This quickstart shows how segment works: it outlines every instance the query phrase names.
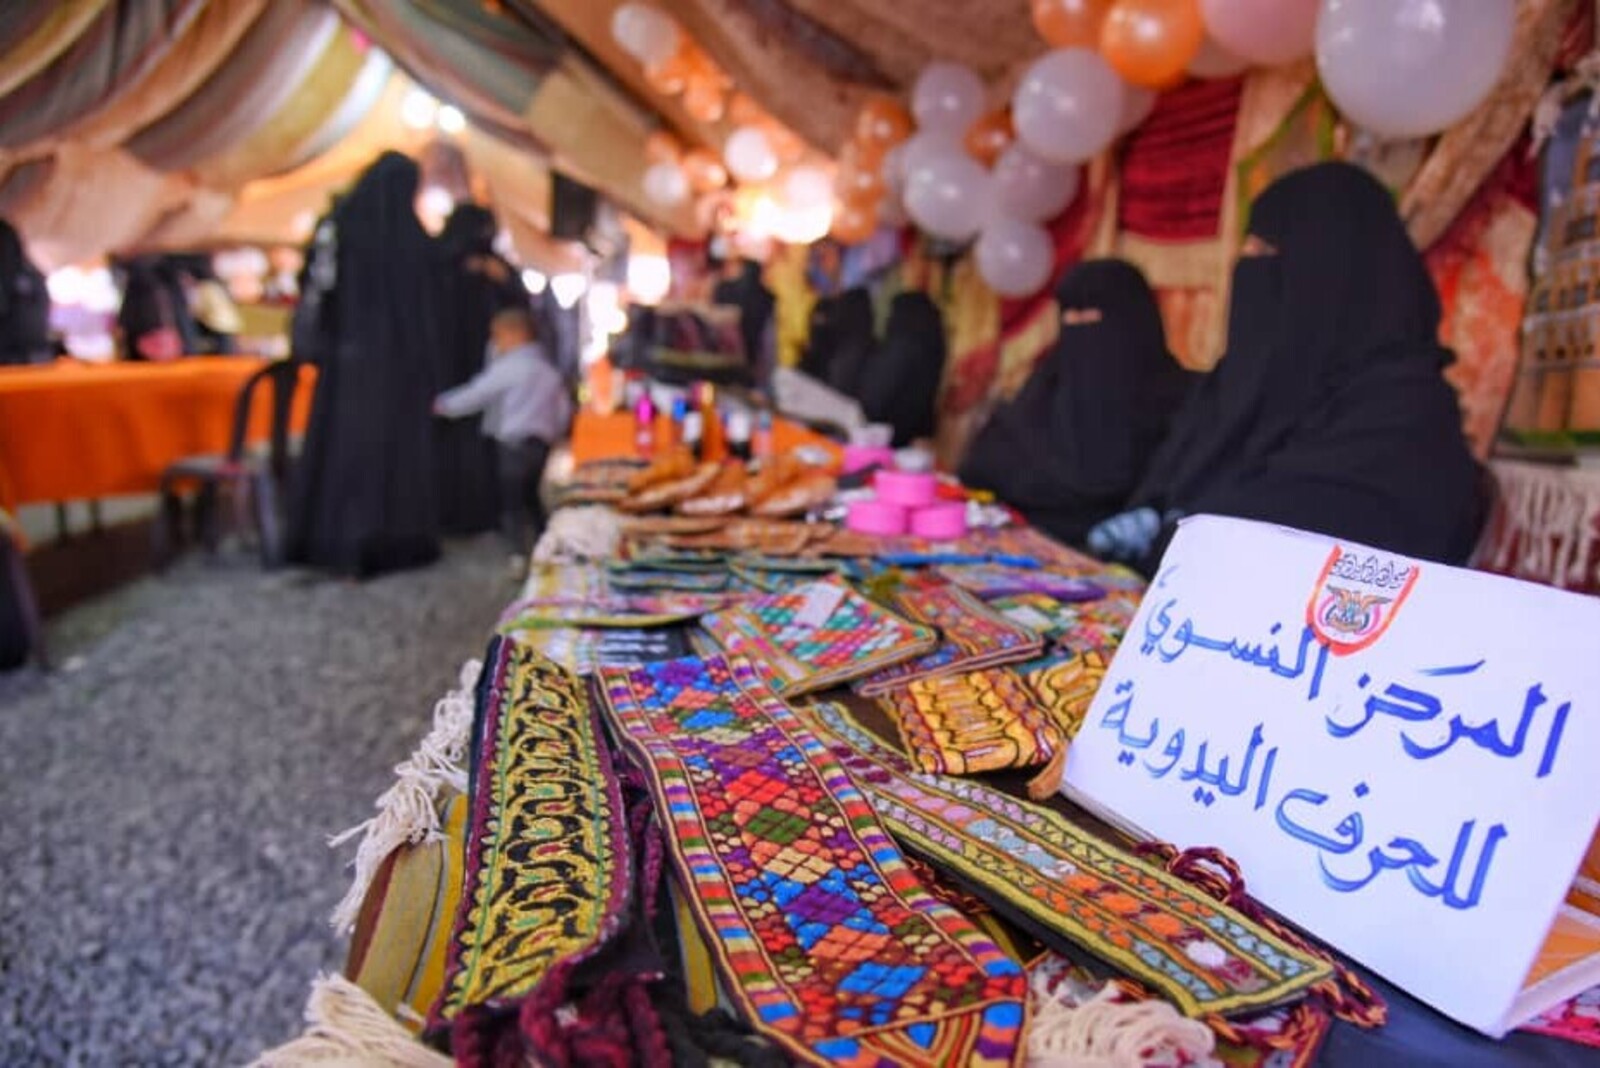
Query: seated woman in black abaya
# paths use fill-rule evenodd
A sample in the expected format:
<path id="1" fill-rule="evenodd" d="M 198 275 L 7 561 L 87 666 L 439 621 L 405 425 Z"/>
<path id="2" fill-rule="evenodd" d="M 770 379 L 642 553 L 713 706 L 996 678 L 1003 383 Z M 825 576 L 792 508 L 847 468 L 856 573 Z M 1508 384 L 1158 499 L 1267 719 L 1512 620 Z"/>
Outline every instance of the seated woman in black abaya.
<path id="1" fill-rule="evenodd" d="M 1056 293 L 1062 316 L 1061 332 L 1055 347 L 1043 356 L 1014 400 L 999 408 L 976 436 L 959 471 L 969 486 L 991 490 L 1034 524 L 1059 539 L 1080 545 L 1091 526 L 1119 510 L 1142 476 L 1194 378 L 1168 354 L 1156 300 L 1140 271 L 1119 259 L 1081 263 L 1063 279 Z"/>
<path id="2" fill-rule="evenodd" d="M 1244 254 L 1234 269 L 1227 353 L 1191 397 L 1127 509 L 1090 532 L 1091 550 L 1152 572 L 1178 519 L 1202 512 L 1267 521 L 1445 563 L 1465 563 L 1474 546 L 1486 511 L 1478 467 L 1463 437 L 1457 398 L 1441 373 L 1454 357 L 1437 342 L 1440 308 L 1434 286 L 1385 189 L 1362 169 L 1329 162 L 1292 173 L 1268 188 L 1254 204 Z"/>
<path id="3" fill-rule="evenodd" d="M 298 355 L 318 365 L 317 385 L 303 455 L 296 472 L 289 544 L 290 560 L 349 576 L 363 577 L 431 562 L 439 555 L 439 531 L 432 472 L 432 408 L 436 379 L 434 361 L 440 348 L 434 249 L 413 208 L 421 174 L 415 161 L 399 153 L 386 152 L 361 177 L 320 226 L 308 253 L 307 288 L 300 299 L 316 313 L 296 328 Z"/>

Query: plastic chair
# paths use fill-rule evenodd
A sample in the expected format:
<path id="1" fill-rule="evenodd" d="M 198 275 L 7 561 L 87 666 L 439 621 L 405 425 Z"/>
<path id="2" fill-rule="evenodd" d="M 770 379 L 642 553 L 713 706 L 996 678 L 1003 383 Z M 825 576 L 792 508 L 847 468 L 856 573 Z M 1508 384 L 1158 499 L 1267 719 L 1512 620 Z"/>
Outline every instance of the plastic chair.
<path id="1" fill-rule="evenodd" d="M 200 483 L 197 510 L 201 537 L 211 554 L 217 551 L 221 534 L 217 513 L 218 498 L 225 496 L 232 500 L 233 528 L 241 533 L 254 526 L 264 567 L 273 568 L 283 561 L 285 535 L 282 502 L 290 464 L 289 420 L 302 364 L 294 359 L 271 363 L 247 378 L 238 395 L 227 454 L 206 454 L 181 458 L 164 469 L 160 489 L 161 505 L 154 528 L 156 566 L 160 568 L 170 561 L 182 511 L 178 488 L 183 482 Z M 272 392 L 270 439 L 264 453 L 248 448 L 246 439 L 255 391 L 265 381 Z"/>
<path id="2" fill-rule="evenodd" d="M 14 601 L 10 609 L 16 613 L 29 654 L 41 670 L 49 670 L 50 665 L 38 602 L 27 569 L 20 543 L 14 535 L 7 514 L 0 509 L 0 568 L 5 574 L 5 579 L 0 588 L 8 588 Z"/>

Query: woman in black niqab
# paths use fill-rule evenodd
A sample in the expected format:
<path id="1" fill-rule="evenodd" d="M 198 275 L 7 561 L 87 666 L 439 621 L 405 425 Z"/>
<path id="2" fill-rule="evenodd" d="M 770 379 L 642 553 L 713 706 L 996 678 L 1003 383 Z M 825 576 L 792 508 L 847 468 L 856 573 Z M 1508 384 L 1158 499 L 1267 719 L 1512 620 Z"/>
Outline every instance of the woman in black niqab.
<path id="1" fill-rule="evenodd" d="M 440 275 L 438 298 L 443 342 L 435 354 L 435 372 L 440 390 L 460 386 L 484 368 L 490 320 L 503 308 L 528 304 L 528 296 L 517 271 L 493 250 L 498 225 L 490 209 L 468 202 L 455 208 L 437 239 Z M 498 515 L 494 469 L 495 453 L 493 442 L 482 434 L 477 420 L 435 420 L 433 425 L 434 477 L 442 531 L 454 535 L 470 535 L 495 528 Z"/>
<path id="2" fill-rule="evenodd" d="M 50 333 L 50 299 L 44 275 L 30 260 L 16 230 L 6 220 L 0 220 L 0 365 L 47 362 L 55 352 Z"/>
<path id="3" fill-rule="evenodd" d="M 714 304 L 733 306 L 739 308 L 740 322 L 739 330 L 752 378 L 757 387 L 764 389 L 771 375 L 775 351 L 770 332 L 776 302 L 773 294 L 763 283 L 761 263 L 751 259 L 742 259 L 736 276 L 720 280 L 713 289 L 712 300 Z"/>
<path id="4" fill-rule="evenodd" d="M 430 562 L 438 557 L 438 519 L 432 482 L 431 403 L 437 391 L 433 363 L 440 344 L 433 248 L 413 209 L 420 176 L 416 162 L 401 154 L 387 151 L 368 169 L 323 223 L 308 255 L 319 258 L 307 275 L 320 280 L 313 351 L 320 372 L 303 457 L 297 470 L 290 544 L 291 560 L 342 574 L 363 577 Z"/>
<path id="5" fill-rule="evenodd" d="M 837 294 L 818 300 L 811 314 L 808 341 L 800 366 L 800 371 L 857 401 L 861 373 L 876 344 L 872 303 L 868 292 L 863 287 L 853 287 Z"/>
<path id="6" fill-rule="evenodd" d="M 1039 360 L 1018 395 L 996 411 L 975 437 L 959 472 L 965 484 L 989 490 L 1043 530 L 1068 543 L 1081 544 L 1091 526 L 1121 509 L 1161 444 L 1195 377 L 1181 368 L 1168 352 L 1156 298 L 1139 269 L 1119 259 L 1084 261 L 1064 277 L 1055 293 L 1063 322 L 1056 345 Z"/>
<path id="7" fill-rule="evenodd" d="M 938 307 L 925 292 L 911 291 L 896 294 L 891 303 L 883 341 L 861 367 L 856 379 L 855 394 L 870 422 L 893 426 L 893 446 L 904 447 L 919 439 L 930 438 L 935 434 L 937 398 L 947 356 L 946 335 Z"/>
<path id="8" fill-rule="evenodd" d="M 1131 530 L 1127 515 L 1113 520 L 1090 547 L 1153 569 L 1175 520 L 1185 514 L 1210 513 L 1274 522 L 1430 560 L 1464 563 L 1474 547 L 1485 513 L 1479 469 L 1463 439 L 1457 396 L 1441 375 L 1454 356 L 1437 341 L 1440 311 L 1437 293 L 1387 191 L 1365 171 L 1344 163 L 1324 163 L 1292 173 L 1270 186 L 1255 203 L 1244 253 L 1234 270 L 1227 353 L 1194 394 L 1131 503 L 1144 515 L 1137 528 L 1152 533 L 1118 541 L 1116 529 Z"/>

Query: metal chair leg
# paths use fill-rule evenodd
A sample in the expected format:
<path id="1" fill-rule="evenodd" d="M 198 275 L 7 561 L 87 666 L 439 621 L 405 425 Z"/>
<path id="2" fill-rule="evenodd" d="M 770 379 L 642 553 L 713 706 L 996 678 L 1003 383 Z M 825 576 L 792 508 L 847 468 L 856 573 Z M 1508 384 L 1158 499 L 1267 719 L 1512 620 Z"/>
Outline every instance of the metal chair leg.
<path id="1" fill-rule="evenodd" d="M 252 487 L 262 562 L 265 569 L 273 569 L 281 565 L 284 556 L 283 533 L 279 504 L 277 482 L 270 471 L 263 470 L 256 473 Z"/>
<path id="2" fill-rule="evenodd" d="M 0 539 L 0 549 L 18 598 L 24 636 L 36 665 L 44 672 L 51 668 L 40 610 L 22 554 L 13 542 L 7 539 Z"/>

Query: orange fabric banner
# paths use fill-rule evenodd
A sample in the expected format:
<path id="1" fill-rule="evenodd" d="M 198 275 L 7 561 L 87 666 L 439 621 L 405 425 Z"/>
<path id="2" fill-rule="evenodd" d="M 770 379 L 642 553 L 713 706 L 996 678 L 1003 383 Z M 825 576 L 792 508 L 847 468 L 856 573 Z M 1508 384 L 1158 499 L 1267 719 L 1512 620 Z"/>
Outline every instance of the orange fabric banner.
<path id="1" fill-rule="evenodd" d="M 170 363 L 91 365 L 64 360 L 52 365 L 0 369 L 0 507 L 156 492 L 165 466 L 182 456 L 226 451 L 237 395 L 245 380 L 263 364 L 254 357 L 192 357 Z M 249 441 L 264 441 L 269 430 L 270 391 L 263 386 L 253 400 Z M 291 419 L 292 429 L 303 428 L 309 416 L 314 374 L 303 372 Z"/>

